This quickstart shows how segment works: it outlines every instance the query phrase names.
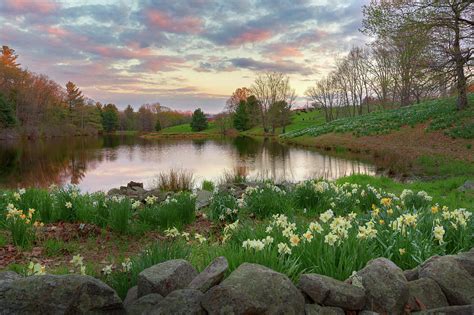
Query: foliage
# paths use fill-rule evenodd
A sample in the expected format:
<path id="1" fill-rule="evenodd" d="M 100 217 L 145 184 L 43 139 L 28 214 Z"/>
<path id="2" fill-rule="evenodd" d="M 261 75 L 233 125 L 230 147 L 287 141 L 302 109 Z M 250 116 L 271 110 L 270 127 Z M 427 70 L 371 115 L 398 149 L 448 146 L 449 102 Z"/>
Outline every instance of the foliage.
<path id="1" fill-rule="evenodd" d="M 157 119 L 155 125 L 155 131 L 159 132 L 162 129 L 161 124 L 159 119 Z"/>
<path id="2" fill-rule="evenodd" d="M 8 128 L 12 127 L 16 125 L 16 120 L 12 105 L 11 105 L 5 97 L 0 92 L 0 128 Z"/>
<path id="3" fill-rule="evenodd" d="M 236 221 L 238 217 L 239 205 L 237 199 L 230 193 L 226 191 L 218 191 L 213 194 L 211 202 L 209 206 L 209 218 L 214 221 L 219 222 L 219 221 L 232 222 Z"/>
<path id="4" fill-rule="evenodd" d="M 214 191 L 215 186 L 213 182 L 211 181 L 205 180 L 203 181 L 201 186 L 202 190 L 210 191 L 210 192 Z"/>
<path id="5" fill-rule="evenodd" d="M 259 218 L 264 218 L 280 212 L 287 213 L 291 212 L 291 201 L 288 197 L 285 188 L 281 188 L 268 182 L 259 187 L 248 187 L 243 196 L 243 206 L 245 210 Z"/>
<path id="6" fill-rule="evenodd" d="M 102 121 L 104 129 L 107 132 L 112 132 L 116 130 L 119 126 L 118 110 L 114 104 L 108 104 L 103 108 L 102 113 Z"/>
<path id="7" fill-rule="evenodd" d="M 206 117 L 203 111 L 199 108 L 194 111 L 194 112 L 192 116 L 191 127 L 192 131 L 202 131 L 208 128 L 208 122 Z"/>
<path id="8" fill-rule="evenodd" d="M 249 115 L 247 111 L 247 107 L 246 102 L 247 101 L 241 100 L 236 108 L 235 112 L 233 116 L 233 124 L 236 129 L 240 131 L 244 131 L 249 129 L 250 128 Z"/>

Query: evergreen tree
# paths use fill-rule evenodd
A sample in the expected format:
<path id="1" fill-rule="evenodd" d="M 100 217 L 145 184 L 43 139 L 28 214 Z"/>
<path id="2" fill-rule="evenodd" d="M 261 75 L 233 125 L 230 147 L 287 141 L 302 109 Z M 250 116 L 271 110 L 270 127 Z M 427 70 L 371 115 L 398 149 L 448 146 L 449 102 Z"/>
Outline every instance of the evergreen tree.
<path id="1" fill-rule="evenodd" d="M 160 121 L 161 120 L 157 119 L 155 125 L 155 131 L 159 132 L 162 128 L 161 125 Z"/>
<path id="2" fill-rule="evenodd" d="M 199 108 L 194 111 L 194 112 L 192 116 L 191 127 L 192 131 L 200 131 L 204 130 L 208 128 L 208 124 L 206 116 L 200 108 Z"/>
<path id="3" fill-rule="evenodd" d="M 136 116 L 133 107 L 130 105 L 128 105 L 124 111 L 125 119 L 126 123 L 125 124 L 126 130 L 135 130 L 136 128 Z"/>
<path id="4" fill-rule="evenodd" d="M 249 124 L 249 117 L 247 109 L 247 105 L 246 101 L 242 100 L 239 103 L 233 116 L 233 123 L 235 128 L 240 131 L 244 131 L 250 129 Z"/>
<path id="5" fill-rule="evenodd" d="M 102 116 L 102 121 L 103 127 L 106 132 L 112 132 L 116 130 L 119 126 L 119 122 L 118 111 L 115 105 L 113 104 L 107 104 L 107 105 L 103 107 Z"/>
<path id="6" fill-rule="evenodd" d="M 16 121 L 12 106 L 10 104 L 1 93 L 0 95 L 0 128 L 6 128 L 13 127 L 16 123 Z"/>
<path id="7" fill-rule="evenodd" d="M 66 89 L 67 95 L 66 100 L 70 111 L 75 107 L 83 104 L 84 102 L 84 96 L 83 98 L 82 93 L 79 89 L 73 82 L 69 81 L 66 85 Z"/>

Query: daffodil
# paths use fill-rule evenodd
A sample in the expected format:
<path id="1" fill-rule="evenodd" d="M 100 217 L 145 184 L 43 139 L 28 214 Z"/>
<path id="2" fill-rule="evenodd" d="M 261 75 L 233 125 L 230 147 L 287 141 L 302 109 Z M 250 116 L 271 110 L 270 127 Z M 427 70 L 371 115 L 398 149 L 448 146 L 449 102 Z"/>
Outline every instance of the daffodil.
<path id="1" fill-rule="evenodd" d="M 406 249 L 404 248 L 400 248 L 399 251 L 400 255 L 404 255 L 406 253 Z"/>

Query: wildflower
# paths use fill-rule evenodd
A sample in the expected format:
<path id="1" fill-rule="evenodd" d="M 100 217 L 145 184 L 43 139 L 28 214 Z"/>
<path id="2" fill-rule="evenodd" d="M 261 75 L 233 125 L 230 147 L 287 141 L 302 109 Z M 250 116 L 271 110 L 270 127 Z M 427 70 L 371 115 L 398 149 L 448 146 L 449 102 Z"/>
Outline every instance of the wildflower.
<path id="1" fill-rule="evenodd" d="M 147 205 L 152 205 L 156 202 L 157 198 L 156 196 L 151 195 L 147 197 L 146 197 L 145 201 Z M 167 198 L 165 202 L 167 203 L 169 202 L 169 198 Z"/>
<path id="2" fill-rule="evenodd" d="M 17 192 L 13 193 L 13 198 L 17 201 L 19 201 L 21 199 L 21 195 Z"/>
<path id="3" fill-rule="evenodd" d="M 440 225 L 437 225 L 434 229 L 434 236 L 437 241 L 438 239 L 438 241 L 440 245 L 444 244 L 443 238 L 445 233 L 444 227 Z"/>
<path id="4" fill-rule="evenodd" d="M 404 248 L 400 248 L 399 251 L 400 255 L 404 255 L 406 253 L 406 249 Z"/>
<path id="5" fill-rule="evenodd" d="M 109 264 L 111 265 L 106 265 L 102 270 L 102 271 L 106 276 L 111 274 L 112 272 L 113 264 Z"/>
<path id="6" fill-rule="evenodd" d="M 181 235 L 184 239 L 185 238 L 186 241 L 189 241 L 190 239 L 190 233 L 186 232 L 182 232 Z"/>
<path id="7" fill-rule="evenodd" d="M 323 229 L 321 225 L 317 222 L 311 222 L 309 226 L 309 230 L 312 231 L 316 232 L 320 234 L 323 232 Z"/>
<path id="8" fill-rule="evenodd" d="M 194 238 L 200 242 L 198 243 L 202 243 L 201 244 L 205 242 L 206 242 L 206 238 L 201 235 L 202 234 L 196 233 L 195 232 Z"/>
<path id="9" fill-rule="evenodd" d="M 320 215 L 320 220 L 325 223 L 331 219 L 334 215 L 333 211 L 330 209 Z"/>
<path id="10" fill-rule="evenodd" d="M 39 227 L 43 227 L 44 225 L 44 223 L 37 221 L 36 220 L 33 224 L 34 227 L 38 228 Z"/>
<path id="11" fill-rule="evenodd" d="M 18 190 L 18 192 L 21 196 L 22 195 L 26 193 L 26 189 L 22 188 Z"/>
<path id="12" fill-rule="evenodd" d="M 286 254 L 291 255 L 291 250 L 289 246 L 285 243 L 279 243 L 277 246 L 279 254 L 284 255 Z"/>
<path id="13" fill-rule="evenodd" d="M 222 214 L 220 215 L 219 216 L 219 220 L 224 221 L 225 220 L 225 216 Z"/>
<path id="14" fill-rule="evenodd" d="M 267 245 L 269 245 L 273 243 L 274 239 L 273 237 L 269 236 L 268 236 L 264 239 L 264 243 Z"/>
<path id="15" fill-rule="evenodd" d="M 373 222 L 369 221 L 370 222 L 367 222 L 365 226 L 361 226 L 359 227 L 359 231 L 357 237 L 361 239 L 371 239 L 375 238 L 377 234 L 377 230 L 375 228 L 374 230 L 374 226 Z"/>
<path id="16" fill-rule="evenodd" d="M 381 204 L 387 207 L 389 207 L 391 205 L 392 201 L 390 198 L 382 198 L 381 200 Z"/>
<path id="17" fill-rule="evenodd" d="M 380 225 L 384 225 L 385 223 L 386 222 L 382 219 L 380 219 L 379 222 Z"/>
<path id="18" fill-rule="evenodd" d="M 290 236 L 290 242 L 291 246 L 293 246 L 294 247 L 299 245 L 300 241 L 300 239 L 298 235 L 293 234 L 293 235 Z"/>
<path id="19" fill-rule="evenodd" d="M 306 231 L 303 235 L 304 239 L 306 240 L 304 241 L 311 242 L 312 238 L 313 240 L 313 236 L 311 232 L 312 231 L 307 230 L 309 231 Z"/>
<path id="20" fill-rule="evenodd" d="M 29 262 L 27 274 L 31 276 L 32 275 L 44 275 L 46 274 L 45 269 L 46 269 L 45 266 L 38 263 Z"/>
<path id="21" fill-rule="evenodd" d="M 122 269 L 124 272 L 128 272 L 130 271 L 132 266 L 132 262 L 131 262 L 130 258 L 126 257 L 128 258 L 125 258 L 121 265 L 122 265 Z"/>
<path id="22" fill-rule="evenodd" d="M 172 227 L 174 228 L 170 228 L 164 231 L 165 232 L 165 236 L 175 238 L 173 237 L 177 237 L 181 234 L 180 233 L 176 227 Z"/>
<path id="23" fill-rule="evenodd" d="M 372 217 L 374 217 L 374 218 L 379 216 L 380 210 L 379 208 L 375 208 L 371 213 Z"/>
<path id="24" fill-rule="evenodd" d="M 69 262 L 71 263 L 75 266 L 79 266 L 83 265 L 83 258 L 80 254 L 76 254 L 78 255 L 73 256 L 72 260 Z"/>
<path id="25" fill-rule="evenodd" d="M 132 204 L 132 209 L 136 209 L 140 207 L 141 205 L 141 203 L 138 199 L 136 202 L 135 200 Z"/>
<path id="26" fill-rule="evenodd" d="M 80 267 L 80 274 L 82 275 L 86 275 L 86 266 L 82 265 Z"/>
<path id="27" fill-rule="evenodd" d="M 265 245 L 264 241 L 252 239 L 254 240 L 252 240 L 248 239 L 242 243 L 242 247 L 248 249 L 253 249 L 257 251 L 260 251 L 264 249 Z"/>
<path id="28" fill-rule="evenodd" d="M 271 233 L 273 229 L 273 227 L 271 226 L 267 226 L 265 231 L 267 232 L 265 233 Z"/>
<path id="29" fill-rule="evenodd" d="M 431 211 L 434 215 L 435 214 L 439 211 L 439 207 L 437 203 L 436 205 L 431 207 Z"/>
<path id="30" fill-rule="evenodd" d="M 394 214 L 393 213 L 393 209 L 391 208 L 387 210 L 387 214 L 390 215 Z"/>
<path id="31" fill-rule="evenodd" d="M 331 232 L 329 233 L 325 236 L 325 243 L 330 244 L 328 245 L 333 246 L 338 240 L 338 239 L 337 235 L 336 235 Z"/>
<path id="32" fill-rule="evenodd" d="M 72 203 L 70 202 L 66 202 L 65 205 L 66 208 L 71 209 L 72 207 Z"/>

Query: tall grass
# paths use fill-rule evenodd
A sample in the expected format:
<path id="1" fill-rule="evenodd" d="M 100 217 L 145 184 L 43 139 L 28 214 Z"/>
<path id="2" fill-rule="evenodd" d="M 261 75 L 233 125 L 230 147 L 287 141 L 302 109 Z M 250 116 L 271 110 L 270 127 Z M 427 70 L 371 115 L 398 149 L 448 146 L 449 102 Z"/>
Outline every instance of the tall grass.
<path id="1" fill-rule="evenodd" d="M 192 172 L 186 170 L 178 169 L 172 169 L 167 172 L 162 172 L 158 174 L 155 180 L 155 186 L 159 189 L 163 191 L 171 191 L 175 192 L 184 191 L 192 191 L 194 184 L 194 176 Z"/>
<path id="2" fill-rule="evenodd" d="M 123 198 L 119 200 L 113 200 L 108 203 L 109 216 L 107 221 L 112 230 L 122 233 L 130 232 L 130 226 L 131 226 L 130 222 L 132 215 L 132 204 L 130 199 L 126 198 Z"/>
<path id="3" fill-rule="evenodd" d="M 260 187 L 253 188 L 251 187 L 246 190 L 243 198 L 245 205 L 245 210 L 250 213 L 254 214 L 258 218 L 264 218 L 279 213 L 290 213 L 292 209 L 291 199 L 286 190 L 267 182 Z"/>

